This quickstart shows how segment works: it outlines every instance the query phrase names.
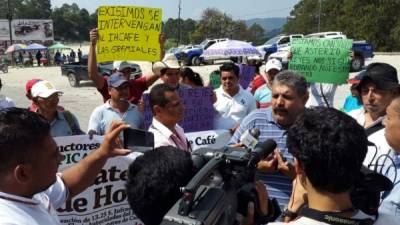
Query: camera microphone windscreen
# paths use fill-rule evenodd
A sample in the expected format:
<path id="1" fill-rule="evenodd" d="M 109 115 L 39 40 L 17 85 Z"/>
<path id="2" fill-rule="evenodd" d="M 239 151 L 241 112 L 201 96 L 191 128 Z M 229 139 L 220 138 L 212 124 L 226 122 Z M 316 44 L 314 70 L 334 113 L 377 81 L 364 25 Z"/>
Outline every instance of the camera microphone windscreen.
<path id="1" fill-rule="evenodd" d="M 248 166 L 252 166 L 257 164 L 260 160 L 268 156 L 269 155 L 276 149 L 277 145 L 275 141 L 271 139 L 267 139 L 266 141 L 257 144 L 254 149 L 251 153 L 251 157 L 249 161 Z"/>
<path id="2" fill-rule="evenodd" d="M 248 130 L 247 130 L 241 135 L 240 140 L 241 143 L 246 146 L 246 148 L 250 149 L 254 149 L 255 147 L 258 143 L 258 137 L 260 136 L 260 132 L 258 128 L 253 128 Z"/>

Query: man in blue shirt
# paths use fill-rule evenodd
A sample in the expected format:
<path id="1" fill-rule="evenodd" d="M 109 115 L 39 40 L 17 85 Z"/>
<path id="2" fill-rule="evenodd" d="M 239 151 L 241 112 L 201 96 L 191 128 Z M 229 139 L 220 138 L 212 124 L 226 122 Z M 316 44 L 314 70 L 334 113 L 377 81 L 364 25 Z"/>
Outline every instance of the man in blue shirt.
<path id="1" fill-rule="evenodd" d="M 130 93 L 129 91 L 130 83 L 126 79 L 123 74 L 118 72 L 111 75 L 107 80 L 109 91 L 111 98 L 104 103 L 103 105 L 96 107 L 92 113 L 89 121 L 88 132 L 91 135 L 95 134 L 102 135 L 108 130 L 110 125 L 113 120 L 124 121 L 133 128 L 137 129 L 143 127 L 143 116 L 136 105 L 129 103 L 129 97 Z"/>
<path id="2" fill-rule="evenodd" d="M 247 130 L 257 127 L 260 131 L 260 135 L 257 141 L 262 142 L 269 138 L 274 140 L 278 146 L 277 150 L 265 160 L 261 161 L 258 165 L 259 170 L 263 172 L 260 177 L 267 185 L 268 192 L 270 197 L 276 198 L 282 207 L 288 203 L 292 188 L 292 179 L 294 178 L 293 161 L 293 157 L 288 151 L 286 145 L 286 131 L 294 122 L 300 114 L 304 111 L 308 96 L 307 86 L 305 78 L 291 71 L 283 71 L 276 76 L 272 84 L 272 107 L 268 108 L 254 110 L 252 113 L 245 117 L 231 139 L 229 144 L 238 144 L 243 133 Z"/>

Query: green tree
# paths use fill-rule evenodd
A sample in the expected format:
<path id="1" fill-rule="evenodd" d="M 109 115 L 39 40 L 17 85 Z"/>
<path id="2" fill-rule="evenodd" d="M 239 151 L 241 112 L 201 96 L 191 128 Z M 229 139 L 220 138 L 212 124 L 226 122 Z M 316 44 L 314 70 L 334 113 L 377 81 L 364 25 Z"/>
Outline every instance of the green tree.
<path id="1" fill-rule="evenodd" d="M 399 8 L 400 10 L 400 1 L 396 0 L 382 0 L 378 1 L 372 0 L 321 0 L 321 22 L 320 31 L 342 31 L 350 38 L 357 40 L 366 40 L 374 45 L 375 49 L 382 51 L 393 51 L 400 50 L 398 34 L 398 26 L 400 19 Z M 290 33 L 301 33 L 305 34 L 318 32 L 319 0 L 301 0 L 293 9 L 287 23 L 284 27 L 285 32 Z"/>

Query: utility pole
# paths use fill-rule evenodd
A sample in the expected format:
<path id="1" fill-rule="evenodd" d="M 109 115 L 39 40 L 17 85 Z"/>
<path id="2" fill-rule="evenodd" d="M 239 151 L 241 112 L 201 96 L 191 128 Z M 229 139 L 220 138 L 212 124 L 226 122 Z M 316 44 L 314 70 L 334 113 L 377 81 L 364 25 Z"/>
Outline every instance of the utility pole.
<path id="1" fill-rule="evenodd" d="M 179 46 L 181 37 L 181 0 L 179 0 L 178 11 L 178 34 L 177 43 L 177 47 Z"/>
<path id="2" fill-rule="evenodd" d="M 318 21 L 318 32 L 320 32 L 321 18 L 321 1 L 323 0 L 319 0 L 319 6 Z"/>
<path id="3" fill-rule="evenodd" d="M 13 44 L 12 35 L 11 24 L 13 16 L 11 12 L 10 0 L 7 0 L 7 5 L 8 9 L 7 18 L 9 22 L 9 29 L 10 41 L 11 45 L 10 43 L 11 46 Z"/>

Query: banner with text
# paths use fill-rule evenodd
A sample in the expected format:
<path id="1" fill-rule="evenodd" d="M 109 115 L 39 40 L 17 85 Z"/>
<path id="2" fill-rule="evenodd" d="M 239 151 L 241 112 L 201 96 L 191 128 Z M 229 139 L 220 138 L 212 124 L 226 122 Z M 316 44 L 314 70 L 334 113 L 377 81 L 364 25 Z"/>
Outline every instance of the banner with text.
<path id="1" fill-rule="evenodd" d="M 131 60 L 156 61 L 160 60 L 160 53 L 159 36 L 162 30 L 162 10 L 158 8 L 152 8 L 132 6 L 102 6 L 98 8 L 98 26 L 99 38 L 97 46 L 97 61 L 102 62 L 120 60 Z"/>
<path id="2" fill-rule="evenodd" d="M 185 132 L 191 132 L 209 130 L 213 130 L 214 116 L 214 111 L 212 97 L 213 92 L 211 87 L 205 87 L 207 88 L 202 88 L 178 89 L 179 95 L 185 107 L 184 119 L 178 124 L 183 128 Z M 145 129 L 148 129 L 152 122 L 153 115 L 150 107 L 149 94 L 144 94 L 143 97 L 145 105 L 144 119 L 144 123 Z"/>
<path id="3" fill-rule="evenodd" d="M 304 76 L 308 82 L 330 83 L 339 84 L 344 84 L 348 78 L 350 67 L 350 62 L 349 55 L 352 45 L 352 40 L 348 39 L 329 39 L 307 38 L 294 38 L 291 43 L 291 48 L 292 58 L 289 62 L 289 70 L 293 70 L 298 72 Z"/>
<path id="4" fill-rule="evenodd" d="M 192 150 L 196 150 L 200 148 L 211 148 L 218 149 L 222 148 L 227 145 L 231 137 L 229 130 L 207 130 L 209 131 L 204 131 L 185 133 L 185 135 L 191 145 L 192 149 Z"/>
<path id="5" fill-rule="evenodd" d="M 144 224 L 133 214 L 127 201 L 127 194 L 125 188 L 125 183 L 127 179 L 128 168 L 130 164 L 140 153 L 132 153 L 127 156 L 113 158 L 108 160 L 106 164 L 98 175 L 93 185 L 80 194 L 67 201 L 61 208 L 57 209 L 61 224 L 70 225 L 89 225 L 93 224 L 100 225 L 105 224 L 140 225 Z M 65 157 L 58 170 L 61 171 L 70 166 L 78 162 L 100 146 L 103 136 L 95 136 L 91 141 L 87 135 L 78 135 L 80 136 L 56 137 L 55 140 L 59 150 Z"/>

